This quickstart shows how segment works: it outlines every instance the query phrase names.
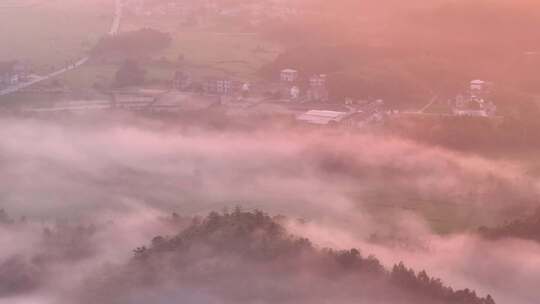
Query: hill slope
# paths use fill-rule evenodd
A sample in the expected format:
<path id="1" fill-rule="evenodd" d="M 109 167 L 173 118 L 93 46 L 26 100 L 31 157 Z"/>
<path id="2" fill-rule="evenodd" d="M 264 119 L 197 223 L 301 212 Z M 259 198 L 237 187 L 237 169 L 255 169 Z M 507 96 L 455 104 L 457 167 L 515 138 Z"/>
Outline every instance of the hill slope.
<path id="1" fill-rule="evenodd" d="M 424 272 L 417 273 L 401 264 L 395 265 L 391 271 L 386 270 L 374 256 L 363 257 L 357 249 L 341 251 L 315 248 L 307 239 L 289 235 L 284 228 L 269 216 L 259 211 L 247 212 L 238 211 L 220 214 L 213 212 L 203 219 L 195 220 L 191 226 L 174 237 L 155 237 L 150 246 L 137 248 L 133 259 L 127 266 L 108 273 L 106 279 L 94 283 L 91 294 L 83 297 L 94 303 L 147 303 L 153 301 L 159 303 L 250 303 L 344 303 L 387 303 L 494 304 L 492 297 L 481 298 L 468 289 L 455 291 L 437 279 L 431 278 Z"/>

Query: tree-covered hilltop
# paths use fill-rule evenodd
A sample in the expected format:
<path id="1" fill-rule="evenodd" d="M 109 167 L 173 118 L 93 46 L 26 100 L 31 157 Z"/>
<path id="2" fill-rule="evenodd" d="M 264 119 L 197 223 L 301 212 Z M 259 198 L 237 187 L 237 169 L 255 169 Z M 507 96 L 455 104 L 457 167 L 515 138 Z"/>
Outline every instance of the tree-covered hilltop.
<path id="1" fill-rule="evenodd" d="M 516 238 L 535 241 L 540 242 L 540 208 L 535 213 L 523 219 L 518 219 L 497 227 L 489 228 L 491 227 L 483 227 L 479 228 L 479 233 L 483 236 L 489 239 Z"/>
<path id="2" fill-rule="evenodd" d="M 219 303 L 294 303 L 302 302 L 319 303 L 330 301 L 339 303 L 363 301 L 387 303 L 495 304 L 490 295 L 482 299 L 469 289 L 455 290 L 445 285 L 438 279 L 432 278 L 424 271 L 417 273 L 400 263 L 387 271 L 375 256 L 364 257 L 357 249 L 346 250 L 318 249 L 307 239 L 291 235 L 275 219 L 260 211 L 247 212 L 237 209 L 233 212 L 211 213 L 204 219 L 196 219 L 189 227 L 173 237 L 155 237 L 150 245 L 134 249 L 134 257 L 127 267 L 118 271 L 107 280 L 101 282 L 94 287 L 94 299 L 107 303 L 120 303 L 138 293 L 147 301 L 154 299 L 146 289 L 160 294 L 160 299 L 168 299 L 159 303 L 177 303 L 170 286 L 189 294 L 204 294 L 219 300 Z"/>

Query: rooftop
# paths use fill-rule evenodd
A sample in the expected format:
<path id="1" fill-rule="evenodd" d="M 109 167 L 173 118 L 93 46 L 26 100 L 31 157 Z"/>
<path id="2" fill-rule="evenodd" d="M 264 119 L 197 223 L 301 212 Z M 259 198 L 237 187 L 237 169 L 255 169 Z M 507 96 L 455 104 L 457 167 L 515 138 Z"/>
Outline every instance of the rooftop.
<path id="1" fill-rule="evenodd" d="M 299 71 L 292 69 L 285 69 L 280 72 L 287 73 L 296 73 Z"/>
<path id="2" fill-rule="evenodd" d="M 313 124 L 326 125 L 332 122 L 338 122 L 349 115 L 349 113 L 345 112 L 332 111 L 322 110 L 310 110 L 305 113 L 301 114 L 296 118 L 301 121 Z"/>
<path id="3" fill-rule="evenodd" d="M 485 84 L 486 82 L 482 80 L 475 80 L 471 81 L 471 84 Z"/>

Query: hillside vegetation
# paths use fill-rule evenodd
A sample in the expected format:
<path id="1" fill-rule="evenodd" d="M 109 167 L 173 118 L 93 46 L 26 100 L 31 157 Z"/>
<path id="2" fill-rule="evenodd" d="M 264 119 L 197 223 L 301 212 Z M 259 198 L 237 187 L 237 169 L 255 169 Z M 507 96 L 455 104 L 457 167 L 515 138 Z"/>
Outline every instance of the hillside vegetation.
<path id="1" fill-rule="evenodd" d="M 454 290 L 437 279 L 429 277 L 424 271 L 417 273 L 402 264 L 395 265 L 391 270 L 386 270 L 374 256 L 363 257 L 358 249 L 347 250 L 319 249 L 307 239 L 290 235 L 275 219 L 260 211 L 246 212 L 237 209 L 231 213 L 211 213 L 203 219 L 196 219 L 189 227 L 173 237 L 155 237 L 150 246 L 137 248 L 132 262 L 125 268 L 114 272 L 108 280 L 97 284 L 97 292 L 92 300 L 102 303 L 120 303 L 134 294 L 138 294 L 145 299 L 149 300 L 155 297 L 176 297 L 165 286 L 170 283 L 183 291 L 182 298 L 188 299 L 203 294 L 216 298 L 222 303 L 269 303 L 273 302 L 286 303 L 303 302 L 322 303 L 328 300 L 339 303 L 359 301 L 398 303 L 493 304 L 493 299 L 489 296 L 483 299 L 470 290 Z"/>

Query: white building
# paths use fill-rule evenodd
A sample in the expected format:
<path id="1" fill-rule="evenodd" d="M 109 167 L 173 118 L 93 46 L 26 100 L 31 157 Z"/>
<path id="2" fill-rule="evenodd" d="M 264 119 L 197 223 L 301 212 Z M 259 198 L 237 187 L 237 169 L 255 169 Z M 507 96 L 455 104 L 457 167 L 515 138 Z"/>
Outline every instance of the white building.
<path id="1" fill-rule="evenodd" d="M 480 80 L 474 80 L 470 82 L 470 93 L 473 98 L 478 97 L 478 98 L 482 98 L 488 95 L 490 92 L 492 85 L 492 83 L 486 81 Z"/>
<path id="2" fill-rule="evenodd" d="M 319 75 L 314 75 L 310 77 L 309 82 L 311 87 L 325 87 L 326 85 L 327 75 L 325 74 L 321 74 Z"/>
<path id="3" fill-rule="evenodd" d="M 468 94 L 462 95 L 458 95 L 454 101 L 452 111 L 454 115 L 460 116 L 483 117 L 488 117 L 496 115 L 497 108 L 490 98 L 492 83 L 481 80 L 471 80 Z"/>
<path id="4" fill-rule="evenodd" d="M 291 69 L 283 69 L 280 74 L 280 78 L 282 82 L 294 82 L 298 80 L 299 74 L 297 70 Z"/>
<path id="5" fill-rule="evenodd" d="M 470 87 L 471 91 L 476 90 L 481 90 L 485 88 L 486 82 L 482 80 L 474 80 L 470 82 Z"/>
<path id="6" fill-rule="evenodd" d="M 329 95 L 326 84 L 327 82 L 327 77 L 324 73 L 319 75 L 314 75 L 310 77 L 309 82 L 309 88 L 307 92 L 307 98 L 311 101 L 328 101 Z"/>
<path id="7" fill-rule="evenodd" d="M 297 116 L 298 121 L 316 125 L 327 125 L 341 122 L 344 119 L 350 115 L 350 113 L 346 112 L 333 111 L 321 110 L 311 110 Z"/>
<path id="8" fill-rule="evenodd" d="M 297 86 L 293 86 L 290 90 L 290 98 L 291 100 L 295 100 L 299 99 L 300 95 L 301 92 L 299 87 Z"/>

